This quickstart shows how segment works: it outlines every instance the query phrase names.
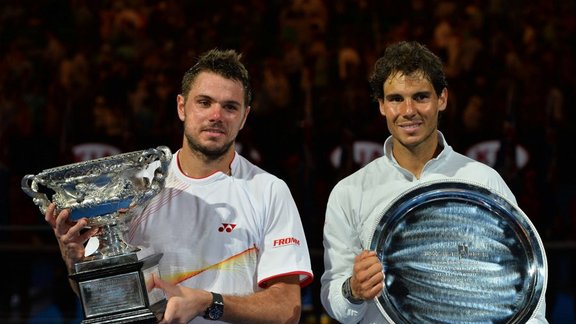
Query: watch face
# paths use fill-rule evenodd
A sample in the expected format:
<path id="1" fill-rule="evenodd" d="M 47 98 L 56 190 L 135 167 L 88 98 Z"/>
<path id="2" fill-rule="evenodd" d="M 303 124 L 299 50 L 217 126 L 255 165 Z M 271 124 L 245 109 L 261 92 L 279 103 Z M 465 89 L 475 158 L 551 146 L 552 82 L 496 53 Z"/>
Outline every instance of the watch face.
<path id="1" fill-rule="evenodd" d="M 511 202 L 486 188 L 463 182 L 442 181 L 425 184 L 415 188 L 402 195 L 383 212 L 371 244 L 371 249 L 376 251 L 385 271 L 385 286 L 381 295 L 377 300 L 380 310 L 396 323 L 441 323 L 453 322 L 486 323 L 522 323 L 529 319 L 544 295 L 547 267 L 543 245 L 535 229 L 525 214 Z"/>
<path id="2" fill-rule="evenodd" d="M 210 309 L 208 315 L 210 319 L 215 320 L 219 319 L 223 314 L 223 312 L 222 305 L 220 305 L 214 304 Z"/>
<path id="3" fill-rule="evenodd" d="M 207 309 L 204 315 L 204 318 L 211 320 L 217 320 L 221 318 L 223 314 L 224 306 L 223 299 L 221 295 L 216 293 L 212 293 L 213 298 L 213 302 L 211 306 L 207 308 Z"/>

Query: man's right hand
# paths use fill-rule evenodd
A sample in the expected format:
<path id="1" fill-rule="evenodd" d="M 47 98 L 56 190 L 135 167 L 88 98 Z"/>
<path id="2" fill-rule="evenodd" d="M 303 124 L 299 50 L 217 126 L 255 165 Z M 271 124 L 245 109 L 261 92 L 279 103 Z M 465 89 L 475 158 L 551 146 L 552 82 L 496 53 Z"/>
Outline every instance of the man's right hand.
<path id="1" fill-rule="evenodd" d="M 66 264 L 69 273 L 73 272 L 74 264 L 81 260 L 84 256 L 85 251 L 84 246 L 90 237 L 97 233 L 99 229 L 98 227 L 89 228 L 88 230 L 84 231 L 88 223 L 87 219 L 83 218 L 75 222 L 69 220 L 70 212 L 67 208 L 61 211 L 56 215 L 56 204 L 52 202 L 46 210 L 45 219 L 50 225 L 58 242 L 62 257 Z"/>
<path id="2" fill-rule="evenodd" d="M 350 281 L 353 297 L 356 299 L 370 300 L 378 296 L 382 292 L 384 283 L 383 282 L 384 278 L 383 269 L 379 259 L 378 258 L 375 251 L 371 251 L 365 250 L 355 257 L 355 260 L 353 268 L 353 274 Z"/>

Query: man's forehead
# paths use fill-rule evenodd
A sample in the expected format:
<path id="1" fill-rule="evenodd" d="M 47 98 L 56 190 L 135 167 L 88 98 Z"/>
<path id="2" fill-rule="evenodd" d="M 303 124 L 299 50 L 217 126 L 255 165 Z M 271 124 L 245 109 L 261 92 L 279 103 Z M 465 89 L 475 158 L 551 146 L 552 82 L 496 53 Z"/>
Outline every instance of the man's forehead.
<path id="1" fill-rule="evenodd" d="M 429 79 L 425 74 L 424 72 L 420 70 L 416 70 L 416 71 L 410 73 L 406 73 L 402 71 L 393 71 L 388 77 L 385 82 L 385 84 L 387 83 L 391 83 L 395 81 L 398 82 L 398 81 L 403 82 L 422 82 L 431 83 Z"/>
<path id="2" fill-rule="evenodd" d="M 233 79 L 227 78 L 219 74 L 212 72 L 207 71 L 199 73 L 193 81 L 191 85 L 191 90 L 197 88 L 213 88 L 217 86 L 219 88 L 233 89 L 239 91 L 243 94 L 244 92 L 244 88 L 241 81 Z"/>
<path id="3" fill-rule="evenodd" d="M 244 88 L 241 82 L 237 80 L 227 78 L 219 74 L 211 72 L 201 72 L 192 83 L 189 92 L 190 95 L 196 98 L 203 98 L 222 102 L 237 103 L 243 106 L 244 100 Z"/>

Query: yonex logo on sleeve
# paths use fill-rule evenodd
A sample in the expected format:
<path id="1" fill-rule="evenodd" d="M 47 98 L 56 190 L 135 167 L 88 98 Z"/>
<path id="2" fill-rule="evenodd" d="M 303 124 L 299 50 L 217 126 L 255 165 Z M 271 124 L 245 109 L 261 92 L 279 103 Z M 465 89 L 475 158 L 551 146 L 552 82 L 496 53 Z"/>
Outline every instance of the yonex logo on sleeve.
<path id="1" fill-rule="evenodd" d="M 287 237 L 289 238 L 275 239 L 273 242 L 273 247 L 279 247 L 289 245 L 300 245 L 300 240 L 297 239 L 293 237 Z"/>

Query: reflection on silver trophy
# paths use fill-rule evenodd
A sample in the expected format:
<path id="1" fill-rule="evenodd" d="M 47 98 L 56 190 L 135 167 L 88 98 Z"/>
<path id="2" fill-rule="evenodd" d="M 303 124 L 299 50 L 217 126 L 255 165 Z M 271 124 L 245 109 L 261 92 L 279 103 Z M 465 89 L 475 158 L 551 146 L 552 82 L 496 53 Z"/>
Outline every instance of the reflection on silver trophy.
<path id="1" fill-rule="evenodd" d="M 163 189 L 167 170 L 172 157 L 170 148 L 163 146 L 151 149 L 120 154 L 93 160 L 66 165 L 45 170 L 36 175 L 28 174 L 21 181 L 22 190 L 31 197 L 43 214 L 53 201 L 58 210 L 70 209 L 70 220 L 76 221 L 82 218 L 88 218 L 88 227 L 96 226 L 100 228 L 97 238 L 97 248 L 75 265 L 75 272 L 69 276 L 78 282 L 86 323 L 123 322 L 156 322 L 159 311 L 153 307 L 164 302 L 164 296 L 155 291 L 146 290 L 146 283 L 153 273 L 158 273 L 158 263 L 162 255 L 153 255 L 140 261 L 135 253 L 140 249 L 125 242 L 122 235 L 126 225 L 137 211 L 146 206 L 147 202 Z"/>
<path id="2" fill-rule="evenodd" d="M 395 323 L 525 323 L 542 303 L 546 289 L 547 263 L 543 244 L 533 225 L 521 210 L 503 197 L 479 185 L 460 181 L 437 181 L 418 186 L 406 192 L 388 206 L 374 232 L 371 242 L 371 249 L 376 251 L 386 273 L 384 290 L 377 300 L 377 306 L 387 319 Z"/>

